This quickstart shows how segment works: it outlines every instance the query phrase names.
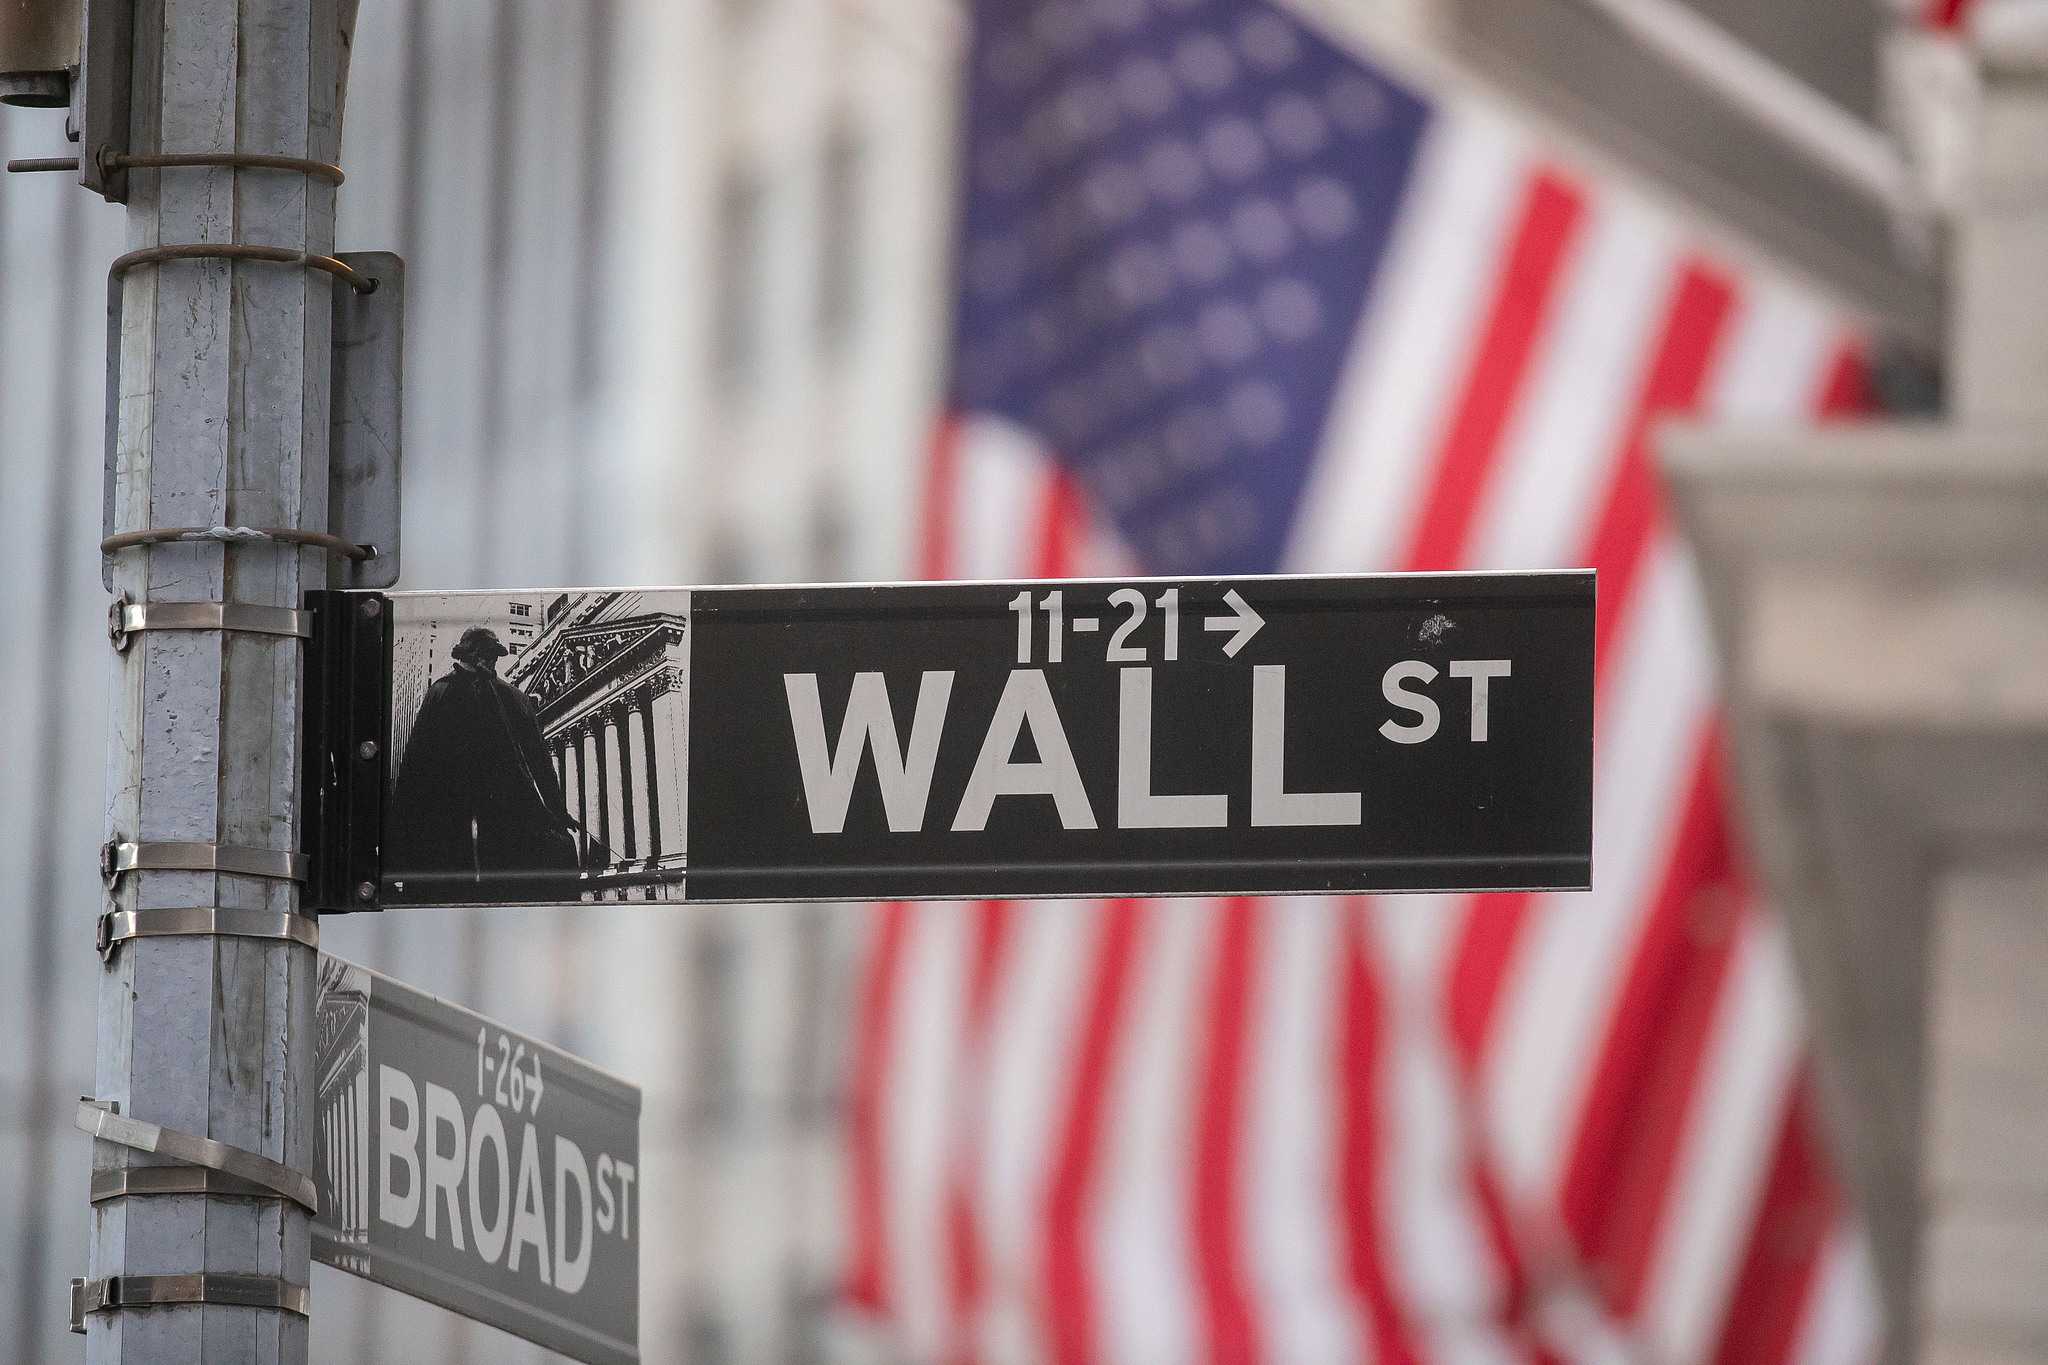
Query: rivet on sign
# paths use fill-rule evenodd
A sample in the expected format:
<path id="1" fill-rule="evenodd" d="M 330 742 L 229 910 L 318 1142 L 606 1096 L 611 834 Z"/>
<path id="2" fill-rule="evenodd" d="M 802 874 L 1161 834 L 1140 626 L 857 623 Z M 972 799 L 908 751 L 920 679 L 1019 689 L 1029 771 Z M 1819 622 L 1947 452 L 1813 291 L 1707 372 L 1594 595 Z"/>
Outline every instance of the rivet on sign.
<path id="1" fill-rule="evenodd" d="M 366 761 L 374 759 L 378 752 L 378 746 L 375 740 L 365 740 L 358 747 L 357 751 L 359 759 Z"/>
<path id="2" fill-rule="evenodd" d="M 377 889 L 375 883 L 369 881 L 365 881 L 359 884 L 357 891 L 358 899 L 367 902 L 375 899 Z"/>
<path id="3" fill-rule="evenodd" d="M 381 601 L 372 597 L 361 604 L 360 613 L 365 619 L 375 619 L 381 612 Z"/>

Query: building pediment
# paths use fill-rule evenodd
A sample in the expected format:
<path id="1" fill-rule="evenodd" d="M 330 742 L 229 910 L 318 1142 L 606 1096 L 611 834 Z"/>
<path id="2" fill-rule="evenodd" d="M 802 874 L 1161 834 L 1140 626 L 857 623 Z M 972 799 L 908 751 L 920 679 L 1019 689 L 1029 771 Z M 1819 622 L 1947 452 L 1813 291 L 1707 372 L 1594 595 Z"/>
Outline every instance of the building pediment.
<path id="1" fill-rule="evenodd" d="M 557 713 L 606 684 L 639 672 L 681 640 L 686 623 L 680 615 L 661 613 L 570 626 L 542 642 L 523 661 L 510 680 L 532 697 L 543 713 Z"/>

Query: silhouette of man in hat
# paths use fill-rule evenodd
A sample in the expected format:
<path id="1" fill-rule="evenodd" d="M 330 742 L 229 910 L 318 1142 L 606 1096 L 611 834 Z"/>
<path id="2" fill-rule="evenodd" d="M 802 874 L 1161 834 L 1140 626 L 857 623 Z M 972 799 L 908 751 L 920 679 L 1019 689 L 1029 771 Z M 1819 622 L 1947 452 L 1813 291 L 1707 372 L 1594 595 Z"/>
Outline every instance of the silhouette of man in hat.
<path id="1" fill-rule="evenodd" d="M 497 661 L 509 653 L 493 630 L 478 625 L 465 630 L 451 653 L 455 668 L 430 686 L 415 718 L 393 792 L 385 852 L 385 876 L 407 882 L 401 900 L 517 901 L 522 898 L 553 899 L 563 894 L 562 874 L 579 870 L 579 860 L 562 790 L 530 699 L 496 674 Z"/>

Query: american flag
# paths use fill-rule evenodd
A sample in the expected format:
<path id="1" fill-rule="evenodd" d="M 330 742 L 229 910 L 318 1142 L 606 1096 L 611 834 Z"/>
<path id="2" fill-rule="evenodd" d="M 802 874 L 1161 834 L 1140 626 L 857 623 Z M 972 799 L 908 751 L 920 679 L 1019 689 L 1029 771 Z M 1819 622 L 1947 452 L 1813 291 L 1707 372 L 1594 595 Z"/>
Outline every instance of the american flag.
<path id="1" fill-rule="evenodd" d="M 954 383 L 929 468 L 923 568 L 930 577 L 1597 567 L 1599 571 L 1594 889 L 1588 894 L 887 905 L 876 908 L 857 1006 L 849 1147 L 849 1293 L 919 1362 L 1637 1362 L 1646 1365 L 1868 1365 L 1879 1349 L 1874 1282 L 1822 1139 L 1783 934 L 1748 877 L 1725 799 L 1709 639 L 1695 577 L 1661 500 L 1648 445 L 1660 415 L 1787 424 L 1858 408 L 1864 389 L 1854 328 L 1814 293 L 1694 234 L 1672 212 L 1582 166 L 1479 97 L 1405 84 L 1261 0 L 978 0 L 968 61 Z"/>

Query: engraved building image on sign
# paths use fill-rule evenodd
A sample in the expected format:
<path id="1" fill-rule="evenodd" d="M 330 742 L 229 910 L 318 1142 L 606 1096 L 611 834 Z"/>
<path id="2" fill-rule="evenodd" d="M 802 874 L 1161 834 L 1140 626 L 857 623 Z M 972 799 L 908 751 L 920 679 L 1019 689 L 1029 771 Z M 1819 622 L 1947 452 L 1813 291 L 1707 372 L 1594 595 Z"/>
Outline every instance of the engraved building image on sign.
<path id="1" fill-rule="evenodd" d="M 319 1159 L 314 1172 L 322 1217 L 331 1246 L 330 1262 L 359 1274 L 367 1262 L 370 1209 L 370 1172 L 368 1063 L 371 974 L 361 967 L 324 955 L 319 959 L 319 992 L 316 1009 L 316 1061 Z"/>
<path id="2" fill-rule="evenodd" d="M 685 788 L 688 734 L 688 599 L 677 592 L 588 591 L 564 593 L 466 593 L 394 598 L 393 775 L 384 858 L 385 904 L 502 904 L 613 900 L 681 900 L 686 860 Z"/>

